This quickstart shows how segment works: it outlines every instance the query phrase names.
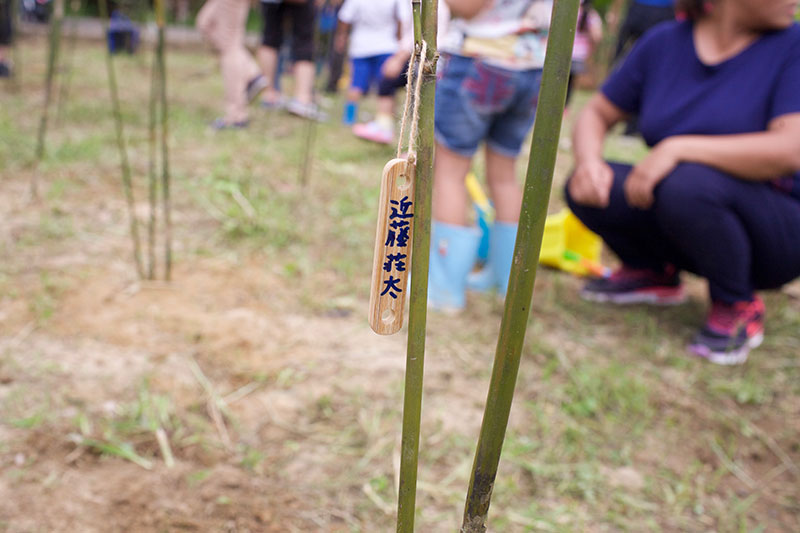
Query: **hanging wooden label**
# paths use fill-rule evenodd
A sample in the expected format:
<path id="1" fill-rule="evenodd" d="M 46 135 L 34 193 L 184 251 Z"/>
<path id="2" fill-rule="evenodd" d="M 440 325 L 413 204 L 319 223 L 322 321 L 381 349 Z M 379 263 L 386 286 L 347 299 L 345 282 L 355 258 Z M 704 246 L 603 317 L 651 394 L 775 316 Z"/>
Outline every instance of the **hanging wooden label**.
<path id="1" fill-rule="evenodd" d="M 408 163 L 406 159 L 392 159 L 383 169 L 374 253 L 370 300 L 369 321 L 371 327 L 377 334 L 388 335 L 395 333 L 402 328 L 411 258 L 414 210 L 415 165 Z"/>

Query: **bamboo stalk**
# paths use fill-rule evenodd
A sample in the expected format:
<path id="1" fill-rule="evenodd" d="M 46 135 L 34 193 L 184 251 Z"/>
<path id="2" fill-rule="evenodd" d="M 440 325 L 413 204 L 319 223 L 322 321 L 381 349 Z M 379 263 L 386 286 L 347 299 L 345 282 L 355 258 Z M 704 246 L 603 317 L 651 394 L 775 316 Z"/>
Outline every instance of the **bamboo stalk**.
<path id="1" fill-rule="evenodd" d="M 157 219 L 158 181 L 156 169 L 157 157 L 157 134 L 156 130 L 158 113 L 159 89 L 160 85 L 157 52 L 157 47 L 154 51 L 151 75 L 151 85 L 149 99 L 148 144 L 148 174 L 149 200 L 147 252 L 148 261 L 147 268 L 147 277 L 151 280 L 155 279 L 156 252 L 155 247 Z"/>
<path id="2" fill-rule="evenodd" d="M 162 194 L 162 216 L 164 227 L 164 274 L 166 282 L 171 280 L 172 262 L 171 177 L 169 163 L 168 134 L 168 105 L 166 79 L 165 44 L 165 22 L 166 16 L 164 0 L 155 0 L 155 4 L 158 33 L 157 39 L 156 56 L 158 66 L 160 97 L 161 152 L 161 158 L 162 172 L 161 176 Z"/>
<path id="3" fill-rule="evenodd" d="M 512 268 L 486 405 L 467 496 L 461 533 L 484 533 L 486 521 L 508 421 L 530 309 L 556 158 L 578 11 L 579 0 L 555 0 L 532 142 Z"/>
<path id="4" fill-rule="evenodd" d="M 18 43 L 20 38 L 19 33 L 20 22 L 19 11 L 19 3 L 13 0 L 9 0 L 10 7 L 9 14 L 11 18 L 12 32 L 12 57 L 13 65 L 11 82 L 13 91 L 18 92 L 21 87 L 21 66 L 22 64 L 20 47 Z"/>
<path id="5" fill-rule="evenodd" d="M 56 123 L 60 124 L 62 117 L 63 108 L 67 99 L 72 77 L 74 61 L 74 54 L 77 38 L 77 20 L 73 17 L 64 17 L 68 20 L 69 30 L 67 42 L 67 46 L 61 67 L 61 77 L 56 107 Z M 70 1 L 67 5 L 72 13 L 76 11 L 75 7 Z"/>
<path id="6" fill-rule="evenodd" d="M 138 228 L 138 220 L 136 216 L 131 174 L 124 137 L 124 129 L 119 100 L 117 83 L 110 49 L 106 51 L 106 62 L 112 105 L 112 113 L 114 117 L 117 143 L 120 156 L 123 189 L 127 205 L 130 231 L 133 247 L 133 252 L 137 273 L 140 279 L 144 279 L 145 275 L 142 259 L 140 238 Z M 98 4 L 101 18 L 104 22 L 104 34 L 107 35 L 109 26 L 108 0 L 99 0 Z"/>
<path id="7" fill-rule="evenodd" d="M 316 117 L 308 119 L 306 138 L 306 148 L 302 166 L 300 167 L 299 182 L 304 189 L 308 184 L 312 168 L 314 151 L 314 146 L 316 138 L 316 131 L 318 126 Z M 314 50 L 318 49 L 320 40 L 319 33 L 319 28 L 315 25 L 313 38 Z M 312 102 L 316 102 L 316 96 L 317 92 L 316 87 L 320 76 L 315 76 L 315 81 L 312 87 Z"/>
<path id="8" fill-rule="evenodd" d="M 397 527 L 397 533 L 411 533 L 414 529 L 415 509 L 418 462 L 427 311 L 428 274 L 430 252 L 431 206 L 433 171 L 435 76 L 437 53 L 437 0 L 412 0 L 417 50 L 420 50 L 420 38 L 427 42 L 427 57 L 421 59 L 426 61 L 420 96 L 420 115 L 416 178 L 412 252 L 411 279 L 403 418 Z M 412 72 L 408 72 L 409 82 L 407 90 L 411 90 Z"/>
<path id="9" fill-rule="evenodd" d="M 37 163 L 41 162 L 45 153 L 45 144 L 48 121 L 49 110 L 52 97 L 53 82 L 60 49 L 61 37 L 61 29 L 64 11 L 64 0 L 55 0 L 54 8 L 51 20 L 49 34 L 49 44 L 47 66 L 45 82 L 45 88 L 44 103 L 38 133 L 37 144 L 35 156 Z M 38 197 L 38 179 L 37 172 L 34 172 L 31 184 L 31 193 L 34 198 Z"/>
<path id="10" fill-rule="evenodd" d="M 302 187 L 304 188 L 308 185 L 313 158 L 313 153 L 316 136 L 317 120 L 313 118 L 307 119 L 306 145 L 306 149 L 302 166 L 300 172 L 300 182 Z"/>

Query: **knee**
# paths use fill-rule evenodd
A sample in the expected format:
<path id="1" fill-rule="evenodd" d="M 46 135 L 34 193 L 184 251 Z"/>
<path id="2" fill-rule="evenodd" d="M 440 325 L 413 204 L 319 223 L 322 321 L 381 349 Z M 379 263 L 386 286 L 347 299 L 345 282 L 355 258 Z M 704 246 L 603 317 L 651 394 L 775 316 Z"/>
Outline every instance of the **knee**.
<path id="1" fill-rule="evenodd" d="M 686 220 L 697 220 L 705 214 L 714 211 L 725 203 L 727 185 L 732 178 L 725 173 L 704 165 L 689 163 L 685 163 L 680 165 L 658 185 L 654 193 L 655 198 L 653 209 L 657 218 L 663 222 Z"/>

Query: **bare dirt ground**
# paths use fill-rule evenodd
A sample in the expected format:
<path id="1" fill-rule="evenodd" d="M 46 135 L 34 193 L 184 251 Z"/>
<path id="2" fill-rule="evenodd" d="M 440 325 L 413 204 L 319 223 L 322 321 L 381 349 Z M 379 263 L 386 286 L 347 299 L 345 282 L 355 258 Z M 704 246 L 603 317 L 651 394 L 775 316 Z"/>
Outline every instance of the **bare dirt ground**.
<path id="1" fill-rule="evenodd" d="M 0 532 L 372 532 L 393 530 L 406 336 L 378 337 L 367 328 L 366 315 L 377 174 L 391 152 L 359 143 L 335 124 L 320 126 L 311 182 L 304 188 L 295 177 L 306 141 L 306 124 L 288 117 L 258 115 L 250 132 L 217 137 L 204 133 L 220 90 L 209 56 L 180 52 L 170 58 L 174 81 L 175 266 L 173 283 L 136 280 L 105 94 L 101 49 L 80 44 L 70 103 L 52 130 L 48 158 L 35 170 L 29 158 L 38 119 L 44 43 L 28 41 L 22 92 L 0 92 L 0 347 Z M 688 277 L 692 302 L 669 310 L 597 308 L 576 297 L 581 280 L 545 269 L 539 274 L 517 393 L 490 517 L 490 531 L 692 531 L 800 531 L 800 307 L 797 284 L 768 296 L 767 342 L 745 367 L 715 368 L 687 357 L 682 346 L 702 318 L 706 305 L 703 283 Z M 472 296 L 469 311 L 457 318 L 429 315 L 417 527 L 421 532 L 457 531 L 488 382 L 502 307 L 492 296 Z M 147 163 L 140 111 L 147 95 L 146 61 L 117 60 L 129 81 L 124 94 L 135 168 L 142 176 Z M 237 186 L 258 216 L 250 217 L 228 191 Z M 34 173 L 40 178 L 42 197 L 33 202 L 28 189 Z M 556 183 L 562 183 L 570 160 L 562 153 Z"/>

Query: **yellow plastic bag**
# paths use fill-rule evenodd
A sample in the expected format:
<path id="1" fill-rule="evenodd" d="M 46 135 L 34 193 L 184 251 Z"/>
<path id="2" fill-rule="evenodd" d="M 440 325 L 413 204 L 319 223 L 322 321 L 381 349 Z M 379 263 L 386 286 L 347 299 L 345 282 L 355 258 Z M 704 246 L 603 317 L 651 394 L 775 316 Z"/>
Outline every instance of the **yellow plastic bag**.
<path id="1" fill-rule="evenodd" d="M 564 208 L 559 212 L 548 216 L 546 220 L 539 263 L 579 275 L 608 276 L 608 269 L 600 264 L 602 241 L 600 237 L 591 231 L 568 209 Z"/>

